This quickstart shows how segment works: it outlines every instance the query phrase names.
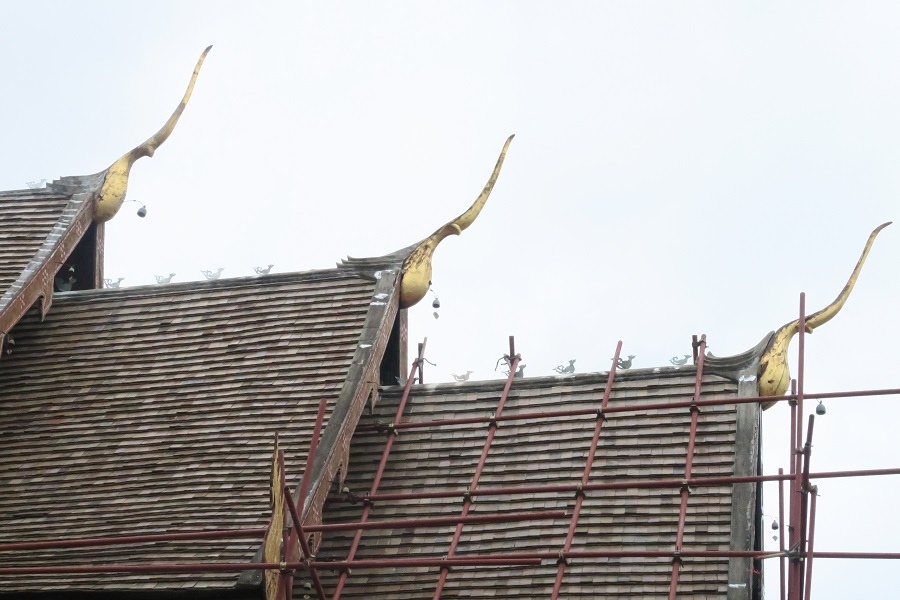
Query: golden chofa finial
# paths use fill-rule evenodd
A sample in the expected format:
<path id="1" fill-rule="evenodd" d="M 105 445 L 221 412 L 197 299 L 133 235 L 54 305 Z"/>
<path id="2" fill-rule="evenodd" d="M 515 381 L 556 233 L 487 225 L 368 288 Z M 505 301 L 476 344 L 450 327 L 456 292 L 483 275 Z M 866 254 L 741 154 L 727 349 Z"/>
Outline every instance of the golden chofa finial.
<path id="1" fill-rule="evenodd" d="M 784 394 L 788 388 L 790 380 L 789 368 L 787 362 L 787 352 L 793 336 L 799 332 L 800 321 L 797 319 L 783 326 L 773 335 L 761 356 L 758 373 L 758 388 L 760 396 L 775 396 Z M 887 222 L 874 229 L 867 240 L 865 247 L 848 281 L 835 300 L 825 308 L 808 316 L 806 320 L 806 333 L 812 333 L 815 328 L 831 320 L 841 309 L 852 291 L 863 265 L 878 233 L 892 222 Z M 775 402 L 763 403 L 763 410 L 771 407 Z"/>
<path id="2" fill-rule="evenodd" d="M 150 138 L 124 155 L 112 164 L 106 171 L 104 179 L 95 204 L 94 221 L 99 223 L 107 221 L 114 217 L 125 200 L 130 170 L 136 160 L 145 156 L 152 157 L 156 149 L 169 137 L 183 112 L 190 98 L 200 69 L 205 58 L 212 47 L 208 46 L 203 52 L 197 62 L 186 91 L 180 103 L 163 127 Z"/>
<path id="3" fill-rule="evenodd" d="M 435 249 L 442 240 L 451 235 L 458 235 L 473 223 L 483 208 L 497 180 L 509 146 L 515 136 L 511 135 L 506 141 L 491 175 L 481 193 L 468 210 L 458 217 L 444 225 L 416 246 L 414 250 L 408 255 L 403 264 L 403 274 L 400 290 L 400 308 L 407 308 L 416 304 L 427 294 L 431 282 L 432 270 L 432 257 Z"/>

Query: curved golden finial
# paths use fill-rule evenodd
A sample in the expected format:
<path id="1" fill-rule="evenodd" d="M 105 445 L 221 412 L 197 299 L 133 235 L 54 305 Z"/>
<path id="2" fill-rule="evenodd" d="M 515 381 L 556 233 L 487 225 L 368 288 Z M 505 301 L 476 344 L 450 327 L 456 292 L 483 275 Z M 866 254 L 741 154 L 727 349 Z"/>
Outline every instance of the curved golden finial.
<path id="1" fill-rule="evenodd" d="M 787 352 L 793 336 L 799 332 L 800 320 L 796 319 L 777 330 L 770 340 L 760 359 L 758 374 L 758 390 L 760 396 L 773 396 L 785 394 L 791 379 L 787 362 Z M 869 252 L 878 233 L 892 222 L 887 222 L 874 229 L 867 240 L 865 247 L 848 281 L 834 301 L 825 308 L 808 316 L 806 320 L 806 333 L 812 333 L 815 328 L 831 320 L 841 309 L 850 295 Z M 774 402 L 763 403 L 763 409 L 769 408 Z"/>
<path id="2" fill-rule="evenodd" d="M 514 133 L 506 140 L 493 171 L 481 193 L 471 206 L 463 214 L 442 226 L 430 236 L 418 244 L 404 261 L 400 292 L 400 308 L 407 308 L 419 302 L 427 293 L 431 282 L 432 270 L 432 257 L 435 249 L 442 240 L 450 235 L 458 235 L 473 223 L 483 208 L 497 180 L 509 146 L 514 137 Z"/>
<path id="3" fill-rule="evenodd" d="M 95 203 L 94 222 L 106 222 L 115 216 L 125 199 L 130 169 L 136 160 L 145 156 L 152 157 L 156 149 L 169 137 L 185 108 L 190 98 L 200 69 L 205 58 L 213 46 L 209 46 L 203 52 L 197 62 L 186 91 L 180 103 L 163 127 L 147 140 L 124 155 L 116 161 L 106 170 L 104 179 Z"/>

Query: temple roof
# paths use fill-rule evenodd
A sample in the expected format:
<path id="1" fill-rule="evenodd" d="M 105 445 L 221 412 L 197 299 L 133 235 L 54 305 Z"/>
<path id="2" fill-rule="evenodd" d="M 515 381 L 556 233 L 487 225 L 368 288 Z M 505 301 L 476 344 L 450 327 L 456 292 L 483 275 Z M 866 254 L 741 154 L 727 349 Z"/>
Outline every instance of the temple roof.
<path id="1" fill-rule="evenodd" d="M 474 496 L 469 516 L 558 510 L 559 516 L 522 521 L 465 524 L 454 556 L 495 556 L 533 552 L 550 553 L 538 566 L 453 567 L 447 578 L 443 597 L 482 596 L 518 598 L 550 598 L 577 495 L 572 487 L 581 482 L 592 437 L 608 377 L 604 374 L 514 379 L 501 420 L 486 454 L 485 465 L 475 488 L 472 478 L 488 437 L 490 416 L 496 413 L 504 382 L 483 382 L 414 386 L 401 422 L 394 421 L 401 395 L 399 387 L 383 391 L 373 415 L 363 417 L 351 444 L 348 476 L 343 489 L 329 496 L 324 512 L 326 524 L 359 521 L 389 434 L 385 426 L 454 419 L 481 418 L 479 422 L 399 429 L 373 502 L 369 521 L 461 516 L 467 490 L 569 485 L 568 489 Z M 639 408 L 652 403 L 691 402 L 697 370 L 690 366 L 617 373 L 608 407 L 637 406 L 637 411 L 606 414 L 588 482 L 595 483 L 684 478 L 691 414 L 687 408 Z M 660 489 L 634 488 L 587 491 L 578 519 L 571 551 L 674 551 L 680 502 L 678 486 Z M 667 597 L 673 564 L 670 557 L 571 558 L 564 570 L 560 598 L 637 597 Z M 753 473 L 756 467 L 758 409 L 757 405 L 704 406 L 699 417 L 692 478 Z M 749 549 L 753 515 L 730 484 L 692 488 L 685 523 L 684 550 Z M 455 525 L 416 528 L 395 526 L 363 531 L 356 559 L 440 559 L 448 556 Z M 433 597 L 441 569 L 434 567 L 391 566 L 379 569 L 354 569 L 347 578 L 341 598 L 401 599 Z M 684 558 L 678 590 L 679 598 L 724 598 L 730 584 L 750 586 L 749 566 L 735 568 L 737 575 L 729 577 L 729 558 Z M 326 533 L 316 560 L 346 560 L 354 531 Z M 703 377 L 700 399 L 736 397 L 739 384 L 712 374 Z M 514 418 L 524 414 L 588 409 L 580 416 Z M 325 590 L 335 590 L 340 572 L 321 572 Z M 378 494 L 413 494 L 408 498 L 378 500 Z M 423 497 L 449 491 L 450 497 Z"/>
<path id="2" fill-rule="evenodd" d="M 328 399 L 328 425 L 322 437 L 316 473 L 329 483 L 344 457 L 333 446 L 353 428 L 372 386 L 377 385 L 378 367 L 397 308 L 398 273 L 384 272 L 367 278 L 344 268 L 321 271 L 205 282 L 58 293 L 54 307 L 42 323 L 33 311 L 14 328 L 15 348 L 0 363 L 0 542 L 267 526 L 269 517 L 271 456 L 276 432 L 297 483 L 308 449 L 319 400 Z M 0 553 L 0 565 L 47 563 L 249 562 L 259 549 L 261 536 L 254 539 L 173 542 L 116 547 Z M 232 588 L 238 573 L 209 574 L 0 576 L 0 590 L 27 590 Z M 325 494 L 314 482 L 308 495 Z"/>

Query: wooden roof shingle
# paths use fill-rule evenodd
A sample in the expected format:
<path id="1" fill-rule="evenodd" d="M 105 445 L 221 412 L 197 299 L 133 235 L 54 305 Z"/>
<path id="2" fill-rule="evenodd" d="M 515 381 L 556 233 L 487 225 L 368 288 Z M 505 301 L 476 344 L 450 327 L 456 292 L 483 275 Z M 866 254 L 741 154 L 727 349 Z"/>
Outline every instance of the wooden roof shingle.
<path id="1" fill-rule="evenodd" d="M 377 384 L 347 375 L 368 364 L 378 365 L 384 348 L 373 335 L 394 321 L 396 280 L 386 275 L 377 280 L 342 269 L 194 283 L 60 293 L 44 322 L 32 311 L 15 327 L 16 348 L 0 364 L 0 542 L 161 533 L 196 530 L 266 527 L 269 518 L 270 468 L 275 433 L 287 456 L 291 486 L 298 485 L 320 399 L 328 398 L 328 414 L 341 413 L 331 428 L 353 426 L 360 410 L 340 404 L 361 395 L 353 386 Z M 139 545 L 0 553 L 0 566 L 218 562 L 251 562 L 261 545 L 261 538 L 147 543 Z M 239 573 L 177 574 L 34 575 L 19 577 L 0 575 L 1 591 L 39 591 L 175 589 L 226 589 L 235 587 Z"/>
<path id="2" fill-rule="evenodd" d="M 375 501 L 369 521 L 459 516 L 488 432 L 487 422 L 402 429 L 394 442 L 377 494 L 458 490 L 453 498 L 418 498 Z M 597 415 L 501 421 L 476 489 L 576 484 L 581 481 Z M 602 429 L 589 481 L 594 483 L 683 478 L 691 417 L 688 408 L 610 413 Z M 677 489 L 626 488 L 586 492 L 571 551 L 674 551 L 681 492 Z M 565 511 L 566 517 L 524 521 L 464 525 L 455 557 L 531 552 L 559 553 L 563 548 L 575 500 L 574 493 L 550 490 L 475 497 L 469 515 L 550 510 Z M 656 598 L 668 596 L 672 565 L 670 558 L 612 557 L 568 560 L 559 597 L 568 598 Z M 557 573 L 557 559 L 548 557 L 540 566 L 452 567 L 441 597 L 549 598 Z M 514 380 L 503 415 L 600 407 L 606 383 L 605 373 Z M 403 423 L 493 415 L 504 382 L 471 382 L 414 387 L 403 418 Z M 744 469 L 736 458 L 738 436 L 755 436 L 753 429 L 739 424 L 738 410 L 758 411 L 758 407 L 705 406 L 700 414 L 692 477 L 729 476 Z M 740 511 L 733 503 L 732 484 L 693 488 L 688 504 L 684 549 L 733 550 L 733 520 Z M 353 497 L 335 492 L 325 505 L 325 524 L 359 521 L 364 505 L 358 500 L 369 491 L 388 434 L 363 426 L 352 440 L 346 485 Z M 441 569 L 435 567 L 398 567 L 351 570 L 341 597 L 384 600 L 433 597 Z M 407 527 L 364 530 L 356 559 L 439 558 L 447 555 L 455 525 L 436 527 Z M 619 373 L 609 400 L 609 407 L 692 400 L 696 371 L 688 367 Z M 729 582 L 729 558 L 684 559 L 678 589 L 679 598 L 725 598 Z M 316 560 L 345 560 L 355 531 L 326 533 Z M 400 392 L 383 388 L 379 406 L 359 424 L 392 423 Z M 702 399 L 735 397 L 739 384 L 712 374 L 703 376 Z M 334 590 L 340 573 L 320 572 L 326 590 Z M 750 580 L 749 569 L 741 582 Z"/>
<path id="3" fill-rule="evenodd" d="M 0 230 L 3 234 L 0 238 L 0 297 L 11 287 L 46 240 L 51 230 L 59 220 L 70 198 L 69 194 L 57 192 L 46 188 L 0 192 Z"/>

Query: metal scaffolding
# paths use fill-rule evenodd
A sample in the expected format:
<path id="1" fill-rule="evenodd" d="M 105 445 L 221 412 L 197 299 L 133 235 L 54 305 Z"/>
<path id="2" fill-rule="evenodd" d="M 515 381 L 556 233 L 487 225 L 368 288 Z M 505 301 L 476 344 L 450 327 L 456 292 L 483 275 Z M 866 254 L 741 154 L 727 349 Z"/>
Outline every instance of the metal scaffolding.
<path id="1" fill-rule="evenodd" d="M 279 597 L 290 598 L 295 572 L 308 576 L 319 600 L 329 597 L 317 573 L 322 569 L 341 571 L 330 597 L 339 600 L 353 570 L 413 567 L 432 567 L 440 570 L 432 598 L 439 599 L 453 567 L 534 566 L 556 562 L 556 572 L 551 599 L 558 599 L 569 561 L 603 558 L 667 558 L 672 562 L 668 599 L 677 598 L 682 561 L 688 558 L 727 558 L 778 559 L 781 600 L 810 600 L 814 559 L 899 559 L 900 553 L 815 551 L 816 487 L 812 482 L 819 479 L 891 475 L 900 475 L 900 468 L 811 472 L 811 454 L 815 415 L 809 415 L 804 432 L 803 409 L 805 399 L 843 398 L 900 394 L 899 388 L 806 394 L 804 387 L 805 349 L 805 295 L 801 293 L 797 376 L 788 395 L 775 397 L 744 397 L 701 399 L 706 351 L 706 335 L 694 344 L 696 377 L 691 401 L 608 404 L 614 388 L 622 342 L 618 342 L 599 407 L 588 409 L 568 409 L 503 414 L 522 357 L 516 353 L 514 337 L 510 337 L 507 361 L 510 372 L 491 416 L 403 422 L 404 413 L 424 361 L 425 341 L 420 345 L 391 424 L 360 425 L 357 430 L 385 433 L 383 452 L 368 492 L 361 498 L 330 498 L 328 503 L 361 501 L 363 505 L 359 521 L 319 525 L 303 524 L 299 512 L 311 483 L 307 475 L 314 460 L 325 413 L 325 401 L 321 402 L 299 490 L 299 502 L 293 499 L 290 486 L 281 485 L 285 507 L 283 516 L 274 515 L 269 527 L 0 543 L 0 552 L 127 545 L 177 540 L 256 539 L 261 540 L 279 526 L 282 537 L 281 558 L 278 562 L 111 564 L 87 565 L 63 564 L 19 565 L 0 568 L 0 575 L 91 573 L 194 573 L 260 570 L 279 573 Z M 692 469 L 702 408 L 771 401 L 788 402 L 791 411 L 789 473 L 734 476 L 693 477 Z M 581 478 L 571 483 L 478 487 L 499 423 L 507 421 L 536 421 L 563 417 L 594 417 L 596 421 Z M 683 477 L 595 482 L 589 480 L 604 424 L 611 416 L 655 409 L 687 409 L 691 415 Z M 572 550 L 582 504 L 588 491 L 623 489 L 679 489 L 680 500 L 672 551 Z M 766 482 L 778 482 L 779 550 L 698 550 L 683 545 L 691 490 L 706 486 Z M 435 429 L 448 426 L 487 423 L 487 434 L 474 472 L 466 489 L 419 490 L 402 493 L 378 493 L 399 430 L 410 429 Z M 570 519 L 562 549 L 542 551 L 455 555 L 466 524 L 536 521 Z M 455 530 L 445 556 L 413 558 L 359 559 L 357 555 L 365 530 L 402 527 L 428 528 L 454 524 Z M 552 492 L 574 494 L 572 511 L 545 510 L 469 515 L 475 497 L 508 497 L 519 494 Z M 372 508 L 376 502 L 460 497 L 463 506 L 458 516 L 370 520 Z M 308 534 L 355 530 L 345 561 L 316 560 Z"/>

